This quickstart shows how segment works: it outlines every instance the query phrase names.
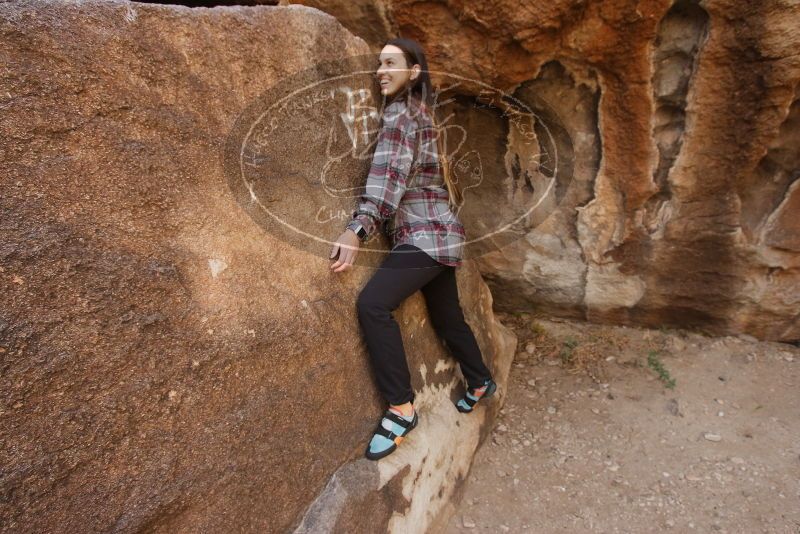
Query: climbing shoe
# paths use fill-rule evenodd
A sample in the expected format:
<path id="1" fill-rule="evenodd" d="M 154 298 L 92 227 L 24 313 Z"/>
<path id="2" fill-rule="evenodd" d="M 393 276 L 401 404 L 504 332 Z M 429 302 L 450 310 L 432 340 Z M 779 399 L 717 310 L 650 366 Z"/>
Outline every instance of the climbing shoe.
<path id="1" fill-rule="evenodd" d="M 368 459 L 373 460 L 377 460 L 391 454 L 403 440 L 407 434 L 417 426 L 418 418 L 416 409 L 412 416 L 405 416 L 396 411 L 388 408 L 382 417 L 368 446 L 365 454 Z"/>
<path id="2" fill-rule="evenodd" d="M 497 384 L 491 379 L 486 379 L 483 386 L 476 388 L 468 388 L 464 397 L 459 400 L 456 404 L 458 410 L 463 413 L 468 413 L 472 411 L 474 406 L 479 400 L 490 397 L 494 394 L 497 388 Z"/>

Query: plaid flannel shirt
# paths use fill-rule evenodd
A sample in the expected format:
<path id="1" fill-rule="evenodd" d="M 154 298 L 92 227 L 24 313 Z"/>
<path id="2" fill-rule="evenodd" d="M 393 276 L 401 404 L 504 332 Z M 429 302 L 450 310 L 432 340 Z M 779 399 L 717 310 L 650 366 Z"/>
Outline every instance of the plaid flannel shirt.
<path id="1" fill-rule="evenodd" d="M 362 241 L 370 241 L 382 223 L 385 233 L 390 239 L 392 247 L 405 243 L 417 246 L 439 263 L 455 267 L 462 264 L 465 238 L 465 231 L 456 214 L 449 209 L 449 193 L 445 187 L 440 166 L 435 132 L 429 111 L 414 97 L 406 99 L 399 99 L 386 106 L 364 192 L 361 196 L 347 227 L 356 232 L 360 223 L 368 235 Z"/>

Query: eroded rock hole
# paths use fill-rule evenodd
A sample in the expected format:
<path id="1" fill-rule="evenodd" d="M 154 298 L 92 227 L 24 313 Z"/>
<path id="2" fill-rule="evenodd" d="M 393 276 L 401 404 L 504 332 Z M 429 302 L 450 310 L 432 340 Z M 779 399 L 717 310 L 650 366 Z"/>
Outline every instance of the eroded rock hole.
<path id="1" fill-rule="evenodd" d="M 781 213 L 775 213 L 783 204 L 785 212 L 789 206 L 796 182 L 800 179 L 800 83 L 795 88 L 794 98 L 776 136 L 769 145 L 767 152 L 759 162 L 752 176 L 740 188 L 740 195 L 742 206 L 742 226 L 746 235 L 754 242 L 764 239 L 771 246 L 789 250 L 800 250 L 800 239 L 792 232 L 772 232 L 765 236 L 760 235 L 770 219 L 780 218 Z"/>
<path id="2" fill-rule="evenodd" d="M 648 209 L 650 220 L 645 221 L 651 232 L 658 230 L 666 217 L 663 204 L 670 199 L 668 175 L 681 149 L 686 120 L 685 113 L 689 88 L 696 66 L 699 52 L 707 37 L 709 16 L 694 0 L 677 1 L 660 22 L 654 48 L 653 59 L 654 65 L 653 86 L 655 106 L 653 133 L 659 152 L 658 164 L 653 176 L 658 192 L 651 200 Z"/>

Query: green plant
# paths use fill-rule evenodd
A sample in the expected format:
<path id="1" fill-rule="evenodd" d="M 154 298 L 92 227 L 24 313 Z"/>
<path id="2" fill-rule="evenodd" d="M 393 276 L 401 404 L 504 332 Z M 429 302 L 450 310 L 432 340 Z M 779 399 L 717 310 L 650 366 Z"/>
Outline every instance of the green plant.
<path id="1" fill-rule="evenodd" d="M 668 389 L 673 389 L 676 382 L 674 378 L 671 378 L 669 373 L 660 360 L 659 355 L 660 351 L 654 350 L 649 351 L 647 360 L 648 366 L 658 373 L 659 377 Z"/>
<path id="2" fill-rule="evenodd" d="M 530 323 L 530 329 L 534 336 L 537 337 L 546 335 L 547 333 L 545 329 L 538 321 L 532 320 Z"/>

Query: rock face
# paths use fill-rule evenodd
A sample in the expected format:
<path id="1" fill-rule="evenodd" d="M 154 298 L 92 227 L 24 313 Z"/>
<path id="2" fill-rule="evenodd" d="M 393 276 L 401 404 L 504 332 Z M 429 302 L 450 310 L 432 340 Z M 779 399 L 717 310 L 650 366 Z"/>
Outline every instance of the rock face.
<path id="1" fill-rule="evenodd" d="M 421 41 L 433 70 L 455 72 L 505 91 L 533 108 L 543 153 L 548 153 L 544 128 L 557 123 L 566 133 L 556 168 L 560 183 L 568 188 L 543 220 L 534 219 L 512 229 L 516 237 L 491 250 L 478 243 L 471 250 L 492 290 L 497 308 L 511 311 L 534 308 L 552 314 L 615 323 L 696 328 L 717 333 L 743 332 L 766 340 L 800 340 L 800 224 L 792 209 L 798 205 L 800 88 L 800 5 L 787 1 L 739 2 L 734 0 L 650 1 L 629 6 L 568 0 L 533 4 L 499 0 L 467 5 L 462 2 L 423 3 L 406 0 L 349 2 L 302 0 L 339 17 L 348 28 L 378 49 L 394 32 Z M 504 111 L 475 110 L 476 87 L 463 84 L 455 120 L 475 139 L 469 150 L 479 144 L 485 172 L 481 186 L 473 190 L 464 220 L 474 239 L 494 212 L 514 210 L 523 178 L 533 185 L 554 171 L 520 156 L 519 138 Z"/>
<path id="2" fill-rule="evenodd" d="M 252 199 L 231 188 L 223 169 L 223 145 L 241 111 L 276 82 L 317 62 L 367 52 L 367 46 L 328 15 L 302 6 L 198 9 L 132 3 L 31 1 L 0 4 L 0 47 L 3 51 L 0 174 L 0 392 L 0 524 L 10 532 L 284 532 L 314 524 L 314 502 L 327 498 L 344 473 L 362 473 L 374 482 L 336 512 L 334 524 L 353 533 L 378 524 L 426 527 L 444 511 L 504 395 L 464 419 L 449 402 L 457 398 L 459 375 L 447 350 L 427 323 L 423 296 L 414 294 L 395 313 L 403 331 L 422 422 L 397 454 L 377 464 L 363 460 L 363 452 L 384 406 L 377 392 L 356 317 L 355 298 L 382 256 L 364 254 L 361 267 L 342 275 L 329 272 L 328 242 L 301 248 L 271 234 L 248 210 Z M 516 339 L 492 317 L 491 296 L 473 263 L 457 272 L 464 311 L 500 384 L 504 386 Z M 276 196 L 294 222 L 313 220 L 312 198 L 296 196 L 287 176 L 273 184 Z M 297 172 L 312 175 L 297 147 L 309 149 L 307 132 L 286 129 L 286 144 L 269 153 L 278 163 L 295 162 Z M 356 188 L 366 175 L 363 163 L 351 162 L 336 171 Z M 321 237 L 335 240 L 345 225 L 333 217 L 319 226 Z M 339 198 L 339 209 L 348 212 L 352 203 Z"/>

